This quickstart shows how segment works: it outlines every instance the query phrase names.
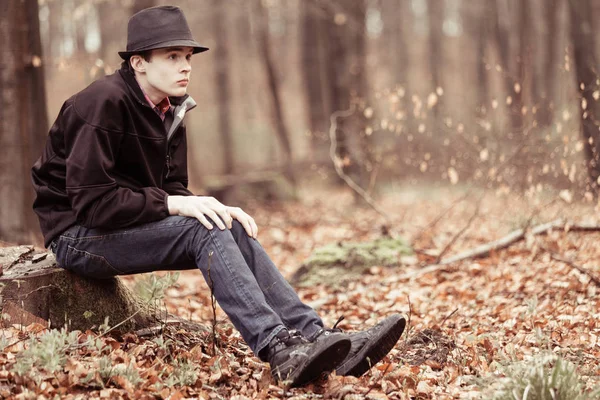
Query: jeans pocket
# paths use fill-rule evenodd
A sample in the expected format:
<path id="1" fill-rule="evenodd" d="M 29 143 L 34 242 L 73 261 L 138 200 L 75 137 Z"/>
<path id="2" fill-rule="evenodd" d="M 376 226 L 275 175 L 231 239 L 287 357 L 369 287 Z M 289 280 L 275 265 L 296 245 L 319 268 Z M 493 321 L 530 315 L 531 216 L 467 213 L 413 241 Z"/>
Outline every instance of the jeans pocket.
<path id="1" fill-rule="evenodd" d="M 67 269 L 75 273 L 86 277 L 98 279 L 106 279 L 121 274 L 121 272 L 115 268 L 102 256 L 93 254 L 86 251 L 76 249 L 76 248 L 68 244 L 65 259 L 66 269 Z"/>

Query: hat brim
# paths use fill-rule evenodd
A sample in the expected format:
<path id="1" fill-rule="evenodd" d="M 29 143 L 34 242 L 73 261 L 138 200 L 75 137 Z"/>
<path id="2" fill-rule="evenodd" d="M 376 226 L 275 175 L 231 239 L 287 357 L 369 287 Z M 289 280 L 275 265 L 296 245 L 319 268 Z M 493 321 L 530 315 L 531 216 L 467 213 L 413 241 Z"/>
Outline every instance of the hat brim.
<path id="1" fill-rule="evenodd" d="M 193 54 L 195 54 L 207 51 L 209 48 L 201 46 L 200 44 L 193 40 L 174 40 L 172 41 L 162 42 L 131 51 L 117 52 L 122 59 L 127 60 L 132 56 L 139 53 L 151 50 L 170 47 L 193 47 Z"/>

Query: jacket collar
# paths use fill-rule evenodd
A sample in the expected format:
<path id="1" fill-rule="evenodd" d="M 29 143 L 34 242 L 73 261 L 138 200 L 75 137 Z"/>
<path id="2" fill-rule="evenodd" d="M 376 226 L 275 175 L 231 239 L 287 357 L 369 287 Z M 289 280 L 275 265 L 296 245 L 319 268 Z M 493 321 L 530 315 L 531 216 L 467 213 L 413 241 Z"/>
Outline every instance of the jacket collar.
<path id="1" fill-rule="evenodd" d="M 196 102 L 189 96 L 179 105 L 175 106 L 174 111 L 174 120 L 168 133 L 167 137 L 169 140 L 175 131 L 181 124 L 186 113 L 192 109 L 196 107 Z"/>
<path id="2" fill-rule="evenodd" d="M 150 107 L 143 92 L 134 75 L 125 67 L 121 67 L 118 71 L 121 76 L 126 83 L 130 90 L 135 96 L 136 100 L 140 103 L 145 106 Z M 185 103 L 189 98 L 195 107 L 195 101 L 187 93 L 186 95 L 177 97 L 173 96 L 169 96 L 170 103 L 176 107 L 181 105 Z M 191 110 L 194 107 L 188 107 L 187 111 Z M 189 100 L 187 104 L 191 104 Z"/>

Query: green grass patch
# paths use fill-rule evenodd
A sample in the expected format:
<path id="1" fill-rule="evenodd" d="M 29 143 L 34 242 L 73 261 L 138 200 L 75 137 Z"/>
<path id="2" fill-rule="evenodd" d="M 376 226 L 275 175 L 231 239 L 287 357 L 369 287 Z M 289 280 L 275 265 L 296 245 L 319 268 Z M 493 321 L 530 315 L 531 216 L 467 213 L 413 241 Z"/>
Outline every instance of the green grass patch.
<path id="1" fill-rule="evenodd" d="M 401 238 L 382 237 L 370 242 L 341 242 L 327 245 L 316 249 L 313 253 L 299 269 L 292 278 L 293 283 L 302 286 L 317 283 L 325 283 L 335 285 L 353 278 L 363 273 L 373 266 L 395 267 L 400 265 L 402 256 L 412 255 L 413 251 L 406 241 Z"/>

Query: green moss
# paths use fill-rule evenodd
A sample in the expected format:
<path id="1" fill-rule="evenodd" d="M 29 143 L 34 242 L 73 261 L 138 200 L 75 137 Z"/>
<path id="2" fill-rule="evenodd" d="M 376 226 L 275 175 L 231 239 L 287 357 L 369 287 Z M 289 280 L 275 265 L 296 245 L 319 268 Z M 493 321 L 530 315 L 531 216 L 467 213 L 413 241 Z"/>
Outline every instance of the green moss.
<path id="1" fill-rule="evenodd" d="M 373 266 L 381 266 L 392 267 L 400 265 L 400 257 L 413 254 L 412 248 L 401 238 L 382 237 L 372 241 L 355 243 L 351 242 L 330 244 L 316 249 L 292 278 L 292 282 L 299 285 L 311 285 L 315 283 L 322 283 L 337 284 L 360 275 Z"/>
<path id="2" fill-rule="evenodd" d="M 392 266 L 399 265 L 401 255 L 411 255 L 413 252 L 409 245 L 403 240 L 398 238 L 379 238 L 372 242 L 352 243 L 340 243 L 332 244 L 316 249 L 314 253 L 308 259 L 305 264 L 328 266 L 351 263 L 355 265 L 364 265 L 371 266 L 375 265 Z"/>

